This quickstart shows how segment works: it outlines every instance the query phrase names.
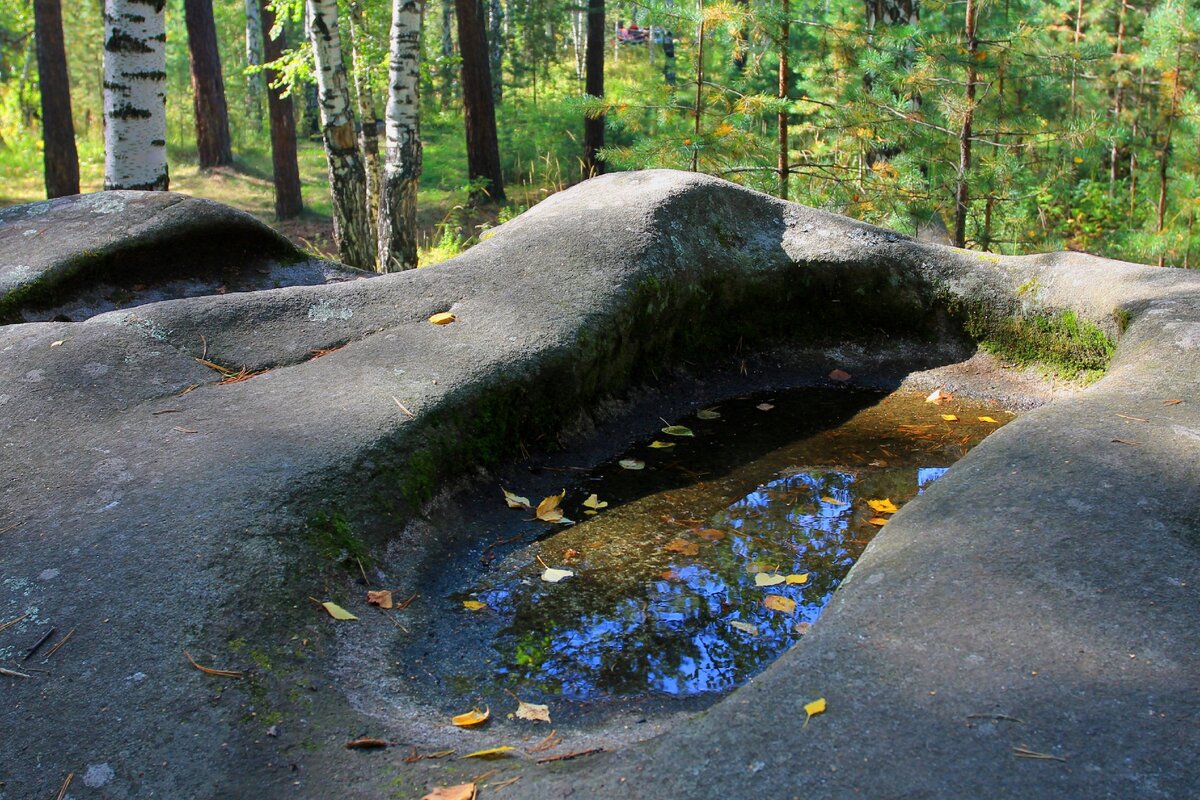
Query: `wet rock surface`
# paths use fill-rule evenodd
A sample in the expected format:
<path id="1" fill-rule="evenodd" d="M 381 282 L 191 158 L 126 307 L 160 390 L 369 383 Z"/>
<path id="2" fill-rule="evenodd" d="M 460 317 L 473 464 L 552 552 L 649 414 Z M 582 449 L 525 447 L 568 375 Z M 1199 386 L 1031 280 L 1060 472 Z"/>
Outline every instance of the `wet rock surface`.
<path id="1" fill-rule="evenodd" d="M 490 511 L 425 503 L 481 466 L 504 471 L 526 449 L 545 466 L 594 465 L 680 413 L 728 396 L 785 385 L 823 385 L 836 366 L 857 385 L 891 387 L 972 355 L 960 331 L 964 313 L 991 320 L 1070 311 L 1117 341 L 1104 378 L 1022 415 L 986 440 L 899 512 L 865 552 L 810 633 L 763 673 L 699 716 L 630 714 L 609 730 L 559 731 L 560 745 L 498 765 L 509 797 L 1125 797 L 1186 797 L 1199 781 L 1200 654 L 1196 641 L 1200 587 L 1200 280 L 1193 274 L 1066 254 L 1010 259 L 937 247 L 691 174 L 658 171 L 601 177 L 547 200 L 446 265 L 364 281 L 177 299 L 101 314 L 84 322 L 36 322 L 0 327 L 0 626 L 0 666 L 30 677 L 2 677 L 0 798 L 53 796 L 72 771 L 78 797 L 219 796 L 410 797 L 481 774 L 492 766 L 444 758 L 405 764 L 409 746 L 465 752 L 505 743 L 532 750 L 549 730 L 498 717 L 481 731 L 456 730 L 433 705 L 405 700 L 386 707 L 387 652 L 405 632 L 365 603 L 363 579 L 407 597 L 451 549 L 475 545 Z M 1034 393 L 976 365 L 951 373 L 960 385 L 1008 392 L 1016 409 Z M 344 742 L 367 733 L 404 744 L 374 754 L 343 749 Z M 458 539 L 434 536 L 427 514 L 458 515 Z M 341 603 L 361 619 L 335 624 L 309 597 Z M 804 704 L 824 696 L 829 711 L 803 726 Z M 240 671 L 243 677 L 210 676 L 190 665 L 184 651 L 203 666 Z M 557 491 L 560 478 L 545 472 L 527 491 Z M 25 252 L 3 239 L 3 263 L 26 263 Z M 604 748 L 604 752 L 538 765 L 535 758 Z M 573 444 L 570 457 L 545 455 L 559 437 Z M 27 662 L 22 655 L 54 626 L 58 632 Z M 433 327 L 428 315 L 450 310 L 457 321 Z"/>

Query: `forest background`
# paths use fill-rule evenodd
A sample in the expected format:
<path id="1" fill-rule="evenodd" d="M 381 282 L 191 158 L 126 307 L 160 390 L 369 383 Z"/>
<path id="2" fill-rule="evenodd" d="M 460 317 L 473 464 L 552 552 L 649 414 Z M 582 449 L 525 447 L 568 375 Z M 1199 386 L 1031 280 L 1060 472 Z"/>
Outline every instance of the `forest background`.
<path id="1" fill-rule="evenodd" d="M 1068 248 L 1146 263 L 1191 267 L 1200 259 L 1200 102 L 1194 84 L 1200 65 L 1200 0 L 959 0 L 687 0 L 639 2 L 536 0 L 466 0 L 484 20 L 505 200 L 489 196 L 487 181 L 467 179 L 462 60 L 454 0 L 429 0 L 423 5 L 419 40 L 420 134 L 424 155 L 417 205 L 417 235 L 421 265 L 453 257 L 492 226 L 596 171 L 667 167 L 696 170 L 897 230 L 994 252 L 1019 253 Z M 167 147 L 171 189 L 230 203 L 269 221 L 310 250 L 333 255 L 330 191 L 303 0 L 275 0 L 272 7 L 289 44 L 273 74 L 293 98 L 304 213 L 293 220 L 275 221 L 265 80 L 246 26 L 256 0 L 185 0 L 212 4 L 234 161 L 226 166 L 200 170 L 184 0 L 166 0 Z M 0 207 L 43 199 L 43 137 L 33 0 L 0 3 Z M 61 0 L 69 88 L 82 191 L 100 190 L 104 176 L 104 0 Z M 366 108 L 381 117 L 388 91 L 388 34 L 394 8 L 384 0 L 339 0 L 343 44 L 360 133 Z M 587 94 L 587 16 L 603 11 L 603 98 Z M 604 146 L 594 161 L 585 152 L 585 117 L 602 126 Z"/>

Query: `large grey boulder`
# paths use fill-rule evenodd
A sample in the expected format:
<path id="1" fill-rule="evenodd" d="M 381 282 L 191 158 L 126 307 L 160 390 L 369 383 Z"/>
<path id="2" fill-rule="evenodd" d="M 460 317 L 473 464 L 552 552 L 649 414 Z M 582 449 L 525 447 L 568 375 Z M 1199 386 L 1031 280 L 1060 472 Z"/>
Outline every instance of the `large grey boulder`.
<path id="1" fill-rule="evenodd" d="M 384 585 L 411 585 L 449 549 L 471 543 L 469 524 L 458 541 L 440 541 L 418 522 L 423 504 L 453 479 L 516 457 L 523 443 L 550 442 L 584 410 L 687 359 L 697 372 L 744 346 L 814 345 L 814 375 L 829 371 L 821 353 L 861 354 L 861 375 L 909 368 L 890 362 L 921 341 L 931 363 L 950 359 L 966 335 L 1093 366 L 1117 345 L 1103 380 L 1003 427 L 899 513 L 867 551 L 812 633 L 752 683 L 653 740 L 550 766 L 514 761 L 502 775 L 521 778 L 496 797 L 1187 797 L 1200 785 L 1200 645 L 1194 631 L 1200 619 L 1200 280 L 1195 274 L 1065 254 L 1010 259 L 940 247 L 688 173 L 656 171 L 605 176 L 551 197 L 451 263 L 364 281 L 172 300 L 69 323 L 41 322 L 0 327 L 0 623 L 30 615 L 0 634 L 0 665 L 32 677 L 0 677 L 0 799 L 52 796 L 73 772 L 72 797 L 407 797 L 487 770 L 470 762 L 405 764 L 406 747 L 371 755 L 343 750 L 343 741 L 366 732 L 416 746 L 450 741 L 463 750 L 515 742 L 511 726 L 467 735 L 410 703 L 387 704 L 388 642 L 404 634 L 369 611 L 351 574 L 326 560 L 331 544 L 364 548 L 377 558 Z M 52 626 L 77 632 L 52 659 L 20 662 L 20 652 Z M 308 595 L 339 600 L 363 619 L 340 627 L 313 609 Z M 205 664 L 249 670 L 247 680 L 204 676 L 183 658 L 185 649 Z M 803 704 L 823 695 L 830 711 L 803 726 Z M 327 523 L 332 509 L 351 522 L 355 537 Z M 458 321 L 440 328 L 426 318 L 449 309 Z M 1021 759 L 1017 746 L 1066 760 Z"/>
<path id="2" fill-rule="evenodd" d="M 78 321 L 106 311 L 180 297 L 324 283 L 367 276 L 363 272 L 302 254 L 285 238 L 250 215 L 215 202 L 167 192 L 111 191 L 66 197 L 0 210 L 0 323 L 58 319 Z"/>

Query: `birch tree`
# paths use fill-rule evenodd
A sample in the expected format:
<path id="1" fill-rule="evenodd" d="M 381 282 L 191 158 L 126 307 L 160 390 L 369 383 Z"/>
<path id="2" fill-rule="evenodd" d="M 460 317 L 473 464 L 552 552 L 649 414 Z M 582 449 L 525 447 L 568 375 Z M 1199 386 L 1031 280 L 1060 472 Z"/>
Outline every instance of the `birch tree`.
<path id="1" fill-rule="evenodd" d="M 416 221 L 417 190 L 422 163 L 422 148 L 419 129 L 420 38 L 421 6 L 417 0 L 393 0 L 393 15 L 390 35 L 389 88 L 386 112 L 386 155 L 383 189 L 380 194 L 379 231 L 379 259 L 381 271 L 389 272 L 415 268 L 417 264 Z"/>
<path id="2" fill-rule="evenodd" d="M 165 0 L 105 0 L 104 74 L 105 158 L 104 189 L 168 190 L 169 184 L 166 144 L 166 63 Z"/>
<path id="3" fill-rule="evenodd" d="M 338 22 L 337 0 L 307 0 L 309 31 L 316 69 L 323 139 L 327 158 L 333 209 L 334 236 L 341 260 L 348 265 L 371 270 L 375 265 L 375 251 L 367 215 L 365 184 L 365 171 L 356 136 L 347 75 L 343 59 Z"/>

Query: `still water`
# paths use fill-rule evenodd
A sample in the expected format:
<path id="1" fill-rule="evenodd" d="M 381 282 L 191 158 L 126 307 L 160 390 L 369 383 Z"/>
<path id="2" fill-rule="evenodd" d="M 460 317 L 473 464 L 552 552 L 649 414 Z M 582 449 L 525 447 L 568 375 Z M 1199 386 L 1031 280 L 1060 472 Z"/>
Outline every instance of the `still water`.
<path id="1" fill-rule="evenodd" d="M 514 508 L 511 543 L 484 551 L 474 574 L 443 591 L 441 613 L 454 615 L 454 656 L 434 657 L 449 686 L 480 697 L 499 688 L 531 701 L 559 698 L 587 700 L 656 694 L 682 697 L 723 692 L 744 682 L 805 635 L 872 537 L 886 534 L 887 519 L 1012 414 L 952 400 L 936 405 L 913 393 L 882 394 L 848 389 L 804 389 L 732 400 L 668 424 L 686 427 L 693 435 L 656 434 L 591 473 L 569 473 L 561 510 L 574 524 L 554 524 L 530 519 L 534 512 Z M 547 567 L 572 573 L 555 584 L 542 579 Z M 520 485 L 504 487 L 520 495 Z"/>

